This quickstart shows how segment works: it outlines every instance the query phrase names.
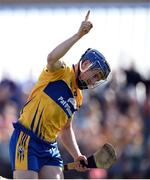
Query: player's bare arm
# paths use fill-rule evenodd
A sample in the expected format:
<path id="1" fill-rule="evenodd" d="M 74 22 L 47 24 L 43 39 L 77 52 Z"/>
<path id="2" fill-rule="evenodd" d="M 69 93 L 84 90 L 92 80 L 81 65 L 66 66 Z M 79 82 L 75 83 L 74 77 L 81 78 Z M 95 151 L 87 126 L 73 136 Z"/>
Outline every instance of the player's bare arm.
<path id="1" fill-rule="evenodd" d="M 64 56 L 73 45 L 81 38 L 86 34 L 89 33 L 89 32 L 93 26 L 91 22 L 89 21 L 88 21 L 90 13 L 90 11 L 88 11 L 83 22 L 82 22 L 80 27 L 78 31 L 78 32 L 71 37 L 60 44 L 50 52 L 47 58 L 47 68 L 50 70 L 54 70 L 59 68 L 56 66 L 60 66 L 60 63 L 55 63 Z"/>
<path id="2" fill-rule="evenodd" d="M 62 143 L 72 156 L 75 159 L 79 156 L 81 155 L 80 151 L 76 142 L 76 139 L 73 131 L 72 124 L 69 119 L 68 121 L 62 130 L 61 129 L 60 138 Z"/>
<path id="3" fill-rule="evenodd" d="M 81 153 L 77 144 L 77 143 L 74 132 L 72 126 L 72 124 L 69 120 L 68 122 L 62 130 L 60 134 L 60 138 L 62 143 L 67 150 L 72 156 L 77 163 L 76 164 L 76 170 L 81 171 L 86 171 L 87 169 L 86 167 L 82 167 L 81 163 L 80 165 L 80 160 L 84 160 L 86 164 L 87 162 L 87 158 L 83 155 Z"/>

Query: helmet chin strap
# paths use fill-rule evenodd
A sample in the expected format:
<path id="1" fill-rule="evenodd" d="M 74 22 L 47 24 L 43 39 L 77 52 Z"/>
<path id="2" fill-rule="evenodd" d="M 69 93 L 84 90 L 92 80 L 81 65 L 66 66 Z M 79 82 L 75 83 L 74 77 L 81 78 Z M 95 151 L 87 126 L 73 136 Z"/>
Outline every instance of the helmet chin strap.
<path id="1" fill-rule="evenodd" d="M 78 67 L 77 78 L 76 79 L 78 87 L 80 90 L 87 89 L 88 89 L 87 84 L 86 85 L 85 81 L 79 79 L 80 73 L 81 73 L 80 68 L 80 62 L 78 63 Z"/>
<path id="2" fill-rule="evenodd" d="M 86 85 L 85 81 L 81 80 L 78 78 L 77 79 L 78 88 L 81 90 L 88 89 L 87 84 Z"/>

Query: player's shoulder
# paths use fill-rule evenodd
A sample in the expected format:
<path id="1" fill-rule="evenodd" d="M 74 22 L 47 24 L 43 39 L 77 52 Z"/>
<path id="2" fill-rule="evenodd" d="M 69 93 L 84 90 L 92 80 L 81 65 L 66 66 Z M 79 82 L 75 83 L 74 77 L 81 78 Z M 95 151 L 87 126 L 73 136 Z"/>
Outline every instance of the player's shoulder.
<path id="1" fill-rule="evenodd" d="M 67 67 L 65 62 L 62 60 L 58 60 L 60 61 L 55 62 L 53 66 L 51 67 L 47 66 L 49 65 L 46 66 L 47 72 L 55 72 L 56 71 L 65 69 Z"/>
<path id="2" fill-rule="evenodd" d="M 56 62 L 54 66 L 56 70 L 59 69 L 65 69 L 67 67 L 66 63 L 62 60 L 60 60 Z"/>

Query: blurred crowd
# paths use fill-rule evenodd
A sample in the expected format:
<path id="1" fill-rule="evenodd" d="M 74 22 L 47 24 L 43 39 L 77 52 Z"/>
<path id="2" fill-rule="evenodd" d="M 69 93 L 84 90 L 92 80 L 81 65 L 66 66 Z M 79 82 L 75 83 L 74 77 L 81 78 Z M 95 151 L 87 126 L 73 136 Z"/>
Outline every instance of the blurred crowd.
<path id="1" fill-rule="evenodd" d="M 132 178 L 136 179 L 141 178 L 150 178 L 150 74 L 146 77 L 136 70 L 133 64 L 127 69 L 120 68 L 116 71 L 112 72 L 111 78 L 109 79 L 108 83 L 104 83 L 102 86 L 90 91 L 84 91 L 84 101 L 83 105 L 79 111 L 75 116 L 75 120 L 73 121 L 73 125 L 76 135 L 76 137 L 82 153 L 89 156 L 105 143 L 108 142 L 112 143 L 116 149 L 117 153 L 117 162 L 109 170 L 99 169 L 92 169 L 84 173 L 80 173 L 73 170 L 64 173 L 66 178 L 81 179 L 87 178 L 90 179 L 96 179 L 113 178 L 117 179 L 128 178 Z M 8 147 L 11 134 L 13 129 L 12 122 L 18 118 L 20 110 L 23 106 L 26 100 L 31 88 L 36 83 L 29 80 L 28 82 L 20 84 L 10 79 L 4 78 L 0 83 L 0 175 L 5 177 L 12 178 L 12 174 L 9 159 L 9 151 Z M 61 144 L 59 142 L 59 146 L 61 153 L 65 164 L 73 160 Z"/>

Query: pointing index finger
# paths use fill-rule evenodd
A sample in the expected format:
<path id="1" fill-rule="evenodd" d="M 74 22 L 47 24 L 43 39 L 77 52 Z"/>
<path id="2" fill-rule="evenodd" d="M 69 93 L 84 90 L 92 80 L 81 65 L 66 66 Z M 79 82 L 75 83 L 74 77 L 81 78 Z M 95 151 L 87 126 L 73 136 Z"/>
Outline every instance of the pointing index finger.
<path id="1" fill-rule="evenodd" d="M 85 17 L 85 21 L 88 21 L 90 13 L 90 11 L 89 9 Z"/>

